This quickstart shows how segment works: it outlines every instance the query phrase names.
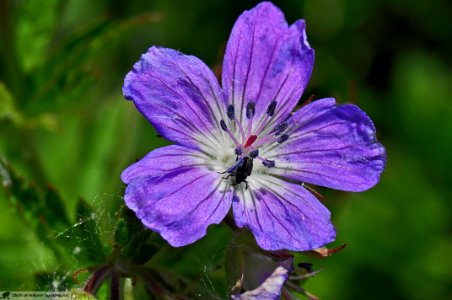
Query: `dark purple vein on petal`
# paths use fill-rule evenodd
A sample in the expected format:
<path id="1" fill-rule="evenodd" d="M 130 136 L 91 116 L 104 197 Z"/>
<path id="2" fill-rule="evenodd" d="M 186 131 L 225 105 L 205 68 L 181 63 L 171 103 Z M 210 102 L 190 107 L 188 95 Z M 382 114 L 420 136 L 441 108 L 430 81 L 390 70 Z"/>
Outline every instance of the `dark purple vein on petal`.
<path id="1" fill-rule="evenodd" d="M 258 209 L 256 204 L 256 200 L 252 192 L 251 187 L 249 193 L 253 203 L 254 208 L 254 212 L 256 219 L 256 220 L 261 231 L 263 231 L 263 228 L 260 222 L 260 219 L 258 213 Z M 257 192 L 257 189 L 256 190 Z"/>
<path id="2" fill-rule="evenodd" d="M 165 195 L 165 198 L 169 196 L 173 195 L 183 189 L 186 188 L 186 187 L 191 185 L 200 179 L 210 174 L 207 173 L 205 174 L 204 174 L 200 176 L 199 176 L 191 181 L 185 184 L 181 187 L 173 191 L 172 193 Z"/>
<path id="3" fill-rule="evenodd" d="M 217 141 L 212 139 L 211 139 L 210 135 L 206 135 L 205 132 L 203 132 L 188 120 L 180 115 L 178 113 L 178 116 L 182 119 L 186 120 L 188 124 L 191 124 L 190 128 L 192 128 L 202 135 L 208 138 L 213 144 L 217 144 Z M 187 100 L 191 100 L 183 96 L 179 93 L 177 92 L 169 86 L 163 81 L 159 78 L 157 76 L 157 79 L 176 95 L 183 99 Z M 201 118 L 194 109 L 191 105 L 186 105 L 193 113 L 198 119 L 201 123 L 201 124 L 205 124 L 206 123 L 205 121 L 207 120 L 202 120 Z M 175 112 L 173 111 L 172 111 L 173 113 Z"/>
<path id="4" fill-rule="evenodd" d="M 246 75 L 243 87 L 242 94 L 241 104 L 240 115 L 240 122 L 243 122 L 243 117 L 244 105 L 246 94 L 247 87 L 249 76 L 251 66 L 253 57 L 254 50 L 255 34 L 256 30 L 256 26 L 254 26 L 253 29 L 253 33 L 251 43 L 251 48 L 250 57 L 248 63 Z"/>
<path id="5" fill-rule="evenodd" d="M 351 145 L 343 147 L 328 149 L 319 149 L 303 150 L 288 152 L 279 152 L 276 154 L 268 156 L 267 157 L 266 155 L 267 159 L 279 157 L 292 155 L 297 154 L 319 153 L 326 152 L 335 151 L 344 150 L 352 148 L 357 145 Z M 270 152 L 271 151 L 277 147 L 274 147 L 270 149 L 266 149 L 266 151 Z"/>
<path id="6" fill-rule="evenodd" d="M 277 167 L 274 169 L 287 170 L 288 170 L 292 172 L 301 173 L 305 173 L 317 175 L 321 178 L 328 181 L 328 182 L 332 182 L 326 178 L 333 179 L 333 181 L 340 181 L 340 182 L 344 183 L 344 182 L 352 185 L 357 183 L 344 179 L 346 178 L 342 177 L 338 180 L 338 177 L 320 173 L 312 171 L 310 171 L 302 169 L 294 169 Z M 347 168 L 340 168 L 343 169 L 347 170 Z M 309 183 L 311 182 L 307 181 L 305 182 Z"/>
<path id="7" fill-rule="evenodd" d="M 215 122 L 216 118 L 215 114 L 209 102 L 196 84 L 193 83 L 191 79 L 185 72 L 178 63 L 174 63 L 184 75 L 187 79 L 196 89 L 199 95 L 202 97 L 203 101 L 208 108 L 212 116 L 213 122 L 214 120 L 214 125 L 219 129 L 220 129 L 219 124 L 218 122 Z M 209 85 L 210 87 L 210 83 L 208 79 L 207 82 L 209 82 Z M 207 78 L 203 77 L 201 78 L 205 79 Z M 214 92 L 212 95 L 215 96 Z M 216 101 L 215 101 L 216 103 L 218 102 Z"/>
<path id="8" fill-rule="evenodd" d="M 278 45 L 281 40 L 281 34 L 276 40 L 273 46 L 269 61 L 267 65 L 262 78 L 261 83 L 259 87 L 259 92 L 255 100 L 257 106 L 261 93 L 263 89 L 264 82 L 267 76 L 269 70 L 272 63 L 273 58 L 275 53 L 275 51 Z"/>
<path id="9" fill-rule="evenodd" d="M 291 230 L 290 230 L 280 222 L 279 218 L 276 217 L 270 208 L 267 204 L 265 200 L 261 201 L 265 206 L 267 209 L 267 210 L 276 222 L 286 231 L 293 240 L 300 242 L 300 240 L 299 240 L 292 234 Z M 274 224 L 273 221 L 272 223 Z"/>
<path id="10" fill-rule="evenodd" d="M 222 191 L 222 196 L 220 200 L 219 200 L 217 205 L 213 211 L 209 216 L 207 219 L 207 220 L 211 218 L 216 211 L 217 211 L 224 199 L 226 195 L 226 192 L 229 186 L 229 183 L 227 183 L 223 192 Z"/>

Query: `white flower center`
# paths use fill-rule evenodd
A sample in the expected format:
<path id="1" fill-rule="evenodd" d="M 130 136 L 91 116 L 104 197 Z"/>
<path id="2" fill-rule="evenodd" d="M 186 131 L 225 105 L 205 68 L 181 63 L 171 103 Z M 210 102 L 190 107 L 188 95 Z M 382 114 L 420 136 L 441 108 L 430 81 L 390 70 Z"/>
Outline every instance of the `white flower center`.
<path id="1" fill-rule="evenodd" d="M 234 108 L 231 104 L 227 107 L 228 125 L 225 120 L 220 120 L 220 127 L 230 138 L 217 139 L 223 142 L 218 152 L 213 155 L 217 157 L 218 165 L 214 164 L 215 169 L 223 169 L 218 173 L 226 174 L 225 178 L 233 178 L 233 184 L 239 184 L 243 182 L 248 185 L 246 179 L 254 172 L 262 173 L 268 168 L 276 167 L 275 161 L 264 158 L 259 153 L 261 148 L 273 144 L 279 144 L 285 142 L 289 137 L 285 132 L 288 127 L 286 122 L 280 124 L 274 128 L 270 127 L 272 117 L 274 116 L 277 102 L 273 100 L 269 105 L 265 114 L 258 120 L 254 119 L 255 113 L 255 102 L 249 102 L 246 107 L 246 119 L 244 123 L 240 122 L 236 116 Z M 254 159 L 260 160 L 263 164 L 253 164 Z"/>

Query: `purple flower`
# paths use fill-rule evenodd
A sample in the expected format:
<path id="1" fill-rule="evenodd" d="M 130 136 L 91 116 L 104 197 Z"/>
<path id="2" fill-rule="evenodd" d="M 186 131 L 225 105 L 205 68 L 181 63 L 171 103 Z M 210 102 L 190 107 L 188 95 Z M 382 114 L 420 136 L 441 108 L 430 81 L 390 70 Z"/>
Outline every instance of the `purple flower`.
<path id="1" fill-rule="evenodd" d="M 237 295 L 232 295 L 231 300 L 275 300 L 280 298 L 282 288 L 284 284 L 288 278 L 288 270 L 281 266 L 278 266 L 274 271 L 260 286 L 253 290 Z"/>
<path id="2" fill-rule="evenodd" d="M 209 225 L 221 222 L 231 208 L 237 225 L 250 228 L 261 248 L 269 250 L 284 249 L 304 251 L 320 247 L 335 239 L 335 230 L 330 219 L 330 213 L 304 186 L 304 182 L 346 191 L 364 191 L 377 183 L 385 165 L 385 150 L 376 139 L 374 125 L 368 116 L 355 105 L 336 105 L 332 98 L 318 100 L 292 113 L 306 86 L 312 71 L 314 53 L 307 41 L 304 20 L 299 20 L 288 26 L 281 11 L 271 3 L 265 2 L 243 13 L 236 22 L 227 45 L 223 66 L 221 88 L 212 71 L 199 59 L 171 49 L 152 47 L 140 59 L 126 77 L 123 89 L 125 98 L 133 101 L 138 109 L 154 126 L 161 135 L 176 144 L 153 151 L 123 172 L 122 179 L 127 185 L 125 201 L 146 226 L 160 233 L 172 246 L 183 246 L 194 242 L 204 236 Z"/>
<path id="3" fill-rule="evenodd" d="M 250 247 L 246 240 L 235 240 L 231 243 L 232 249 L 227 250 L 231 252 L 226 255 L 226 269 L 229 280 L 236 281 L 231 290 L 232 299 L 249 299 L 279 299 L 284 285 L 293 269 L 293 256 L 286 253 L 286 251 L 270 252 L 264 252 L 254 245 Z"/>

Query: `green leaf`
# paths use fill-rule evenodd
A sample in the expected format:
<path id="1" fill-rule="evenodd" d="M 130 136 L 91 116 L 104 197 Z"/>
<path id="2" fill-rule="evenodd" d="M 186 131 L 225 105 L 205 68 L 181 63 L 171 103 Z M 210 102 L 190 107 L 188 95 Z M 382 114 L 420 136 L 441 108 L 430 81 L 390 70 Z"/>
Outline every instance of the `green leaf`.
<path id="1" fill-rule="evenodd" d="M 15 105 L 15 101 L 13 96 L 8 89 L 4 83 L 0 81 L 0 121 L 4 119 L 10 120 L 11 121 L 16 124 L 20 124 L 23 120 L 21 113 L 18 110 Z"/>
<path id="2" fill-rule="evenodd" d="M 44 198 L 44 204 L 46 208 L 44 211 L 44 215 L 49 223 L 49 226 L 57 230 L 61 230 L 70 226 L 71 222 L 67 216 L 66 211 L 64 206 L 64 202 L 59 192 L 53 187 L 49 186 L 46 191 Z"/>
<path id="3" fill-rule="evenodd" d="M 37 235 L 42 240 L 46 243 L 63 262 L 69 261 L 62 259 L 70 255 L 78 259 L 80 263 L 85 264 L 105 263 L 106 255 L 106 250 L 101 241 L 100 232 L 100 228 L 97 221 L 97 216 L 89 204 L 82 199 L 80 199 L 77 205 L 77 221 L 73 225 L 65 212 L 64 203 L 60 195 L 54 188 L 50 187 L 46 189 L 45 195 L 42 196 L 37 186 L 33 183 L 27 184 L 13 172 L 6 162 L 0 160 L 0 176 L 1 182 L 6 193 L 12 204 L 17 207 L 18 212 L 24 221 Z"/>
<path id="4" fill-rule="evenodd" d="M 3 188 L 12 205 L 16 207 L 19 216 L 29 228 L 35 232 L 39 239 L 46 242 L 47 246 L 54 251 L 55 255 L 59 257 L 65 254 L 58 246 L 55 241 L 56 229 L 51 226 L 57 223 L 67 224 L 67 216 L 62 207 L 56 208 L 53 203 L 48 207 L 44 200 L 37 185 L 33 183 L 27 183 L 14 172 L 5 160 L 0 160 L 0 177 Z M 51 213 L 55 208 L 59 213 Z"/>
<path id="5" fill-rule="evenodd" d="M 118 223 L 115 233 L 115 240 L 121 248 L 121 255 L 134 264 L 144 264 L 160 249 L 155 245 L 151 244 L 151 239 L 156 234 L 144 227 L 140 220 L 135 216 L 134 212 L 124 206 L 122 212 L 122 216 Z"/>
<path id="6" fill-rule="evenodd" d="M 15 98 L 4 83 L 0 81 L 0 121 L 4 121 L 4 120 L 12 122 L 16 127 L 31 128 L 38 128 L 45 129 L 51 131 L 55 131 L 59 125 L 57 119 L 55 115 L 50 113 L 43 113 L 35 117 L 30 119 L 26 119 L 23 115 L 19 109 L 17 109 Z"/>
<path id="7" fill-rule="evenodd" d="M 162 17 L 158 14 L 147 13 L 119 21 L 114 21 L 107 19 L 98 20 L 93 24 L 66 36 L 62 43 L 60 43 L 48 57 L 42 67 L 37 69 L 33 75 L 33 87 L 35 91 L 29 102 L 28 111 L 35 113 L 40 113 L 54 109 L 60 104 L 74 101 L 78 103 L 85 98 L 87 89 L 99 82 L 100 77 L 108 73 L 108 65 L 101 67 L 102 63 L 117 43 L 126 37 L 130 30 L 143 25 L 160 21 Z"/>
<path id="8" fill-rule="evenodd" d="M 35 286 L 37 290 L 46 291 L 66 291 L 73 286 L 75 282 L 73 280 L 72 275 L 67 273 L 67 271 L 63 270 L 54 270 L 50 271 L 35 272 L 34 276 Z"/>
<path id="9" fill-rule="evenodd" d="M 224 276 L 225 271 L 223 267 L 224 257 L 227 245 L 230 238 L 230 230 L 225 226 L 210 226 L 207 235 L 197 242 L 184 247 L 175 248 L 168 245 L 164 247 L 149 261 L 147 265 L 155 270 L 160 274 L 168 274 L 164 279 L 177 277 L 182 278 L 195 278 L 201 283 L 196 286 L 191 285 L 190 290 L 195 293 L 197 298 L 206 299 L 212 298 L 217 299 L 222 299 L 229 294 L 229 290 L 225 283 Z"/>
<path id="10" fill-rule="evenodd" d="M 83 263 L 91 264 L 96 263 L 103 263 L 106 259 L 106 250 L 103 245 L 100 234 L 100 228 L 97 219 L 98 217 L 90 205 L 84 199 L 79 199 L 76 210 L 77 218 L 76 223 L 61 237 L 71 248 L 74 256 Z"/>
<path id="11" fill-rule="evenodd" d="M 10 167 L 5 160 L 0 160 L 0 175 L 2 180 L 2 184 L 5 191 L 12 204 L 17 208 L 21 216 L 29 223 L 33 225 L 36 225 L 38 217 L 41 215 L 43 207 L 42 200 L 38 192 L 36 185 L 32 183 L 30 184 L 26 184 L 23 179 L 17 176 Z"/>
<path id="12" fill-rule="evenodd" d="M 65 1 L 59 0 L 47 0 L 45 1 L 20 1 L 17 10 L 18 13 L 15 31 L 17 43 L 17 52 L 23 68 L 27 72 L 29 72 L 44 62 L 43 58 L 47 53 L 57 27 L 57 23 L 61 20 L 61 12 Z"/>

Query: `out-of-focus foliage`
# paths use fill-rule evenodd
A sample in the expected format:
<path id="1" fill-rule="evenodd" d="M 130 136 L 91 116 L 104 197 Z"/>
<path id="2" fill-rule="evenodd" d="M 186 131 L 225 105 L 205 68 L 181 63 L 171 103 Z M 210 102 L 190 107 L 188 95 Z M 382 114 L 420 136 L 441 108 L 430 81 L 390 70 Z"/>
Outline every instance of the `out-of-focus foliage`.
<path id="1" fill-rule="evenodd" d="M 121 89 L 124 76 L 143 52 L 152 45 L 160 45 L 198 56 L 216 70 L 220 69 L 223 50 L 233 23 L 242 11 L 255 5 L 256 1 L 173 1 L 0 0 L 0 220 L 0 290 L 47 290 L 82 287 L 88 276 L 80 271 L 78 284 L 71 278 L 76 271 L 89 266 L 114 261 L 137 265 L 147 262 L 145 267 L 137 271 L 142 278 L 155 278 L 163 287 L 172 286 L 180 295 L 204 298 L 225 297 L 228 290 L 223 263 L 231 233 L 225 226 L 211 227 L 207 237 L 188 247 L 172 249 L 157 236 L 143 229 L 122 207 L 123 185 L 118 177 L 124 168 L 154 148 L 167 144 L 129 102 L 122 99 Z M 452 4 L 446 0 L 359 1 L 355 0 L 274 1 L 283 10 L 290 21 L 305 17 L 309 40 L 316 53 L 314 73 L 305 95 L 315 94 L 317 98 L 333 96 L 341 102 L 354 102 L 364 109 L 376 123 L 380 140 L 387 147 L 388 163 L 380 183 L 373 190 L 357 194 L 319 190 L 326 195 L 326 205 L 331 208 L 338 235 L 337 245 L 348 241 L 348 248 L 326 260 L 298 256 L 297 261 L 310 260 L 316 269 L 325 268 L 316 277 L 307 281 L 306 289 L 324 299 L 452 299 L 452 237 L 452 175 L 452 106 L 447 104 L 452 98 Z M 155 287 L 142 285 L 132 288 L 130 282 L 122 288 L 139 299 Z M 102 285 L 98 295 L 108 295 L 108 287 Z"/>

